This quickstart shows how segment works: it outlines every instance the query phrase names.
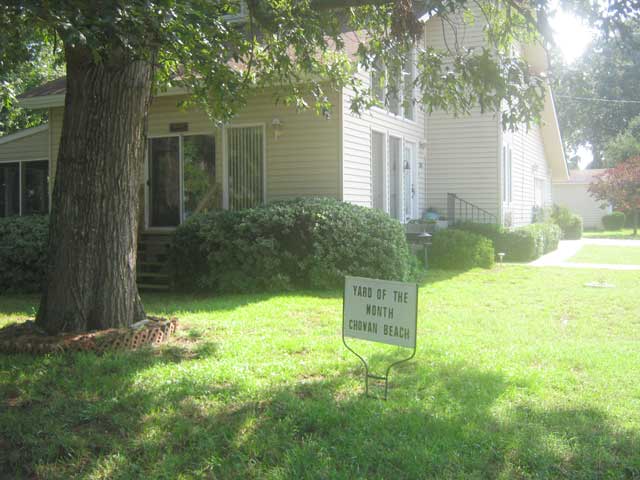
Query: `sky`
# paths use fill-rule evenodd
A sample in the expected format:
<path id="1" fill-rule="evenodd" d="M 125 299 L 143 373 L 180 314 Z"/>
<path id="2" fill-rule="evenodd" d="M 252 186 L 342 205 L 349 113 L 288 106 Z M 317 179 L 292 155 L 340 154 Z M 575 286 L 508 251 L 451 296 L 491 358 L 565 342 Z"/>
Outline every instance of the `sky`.
<path id="1" fill-rule="evenodd" d="M 550 23 L 553 30 L 554 41 L 562 53 L 564 58 L 567 63 L 573 63 L 585 51 L 593 37 L 593 31 L 586 24 L 574 15 L 561 10 L 557 10 L 553 18 L 550 19 Z M 586 148 L 580 148 L 575 152 L 567 152 L 567 155 L 577 154 L 581 157 L 580 168 L 584 169 L 592 160 L 592 155 L 590 150 Z"/>

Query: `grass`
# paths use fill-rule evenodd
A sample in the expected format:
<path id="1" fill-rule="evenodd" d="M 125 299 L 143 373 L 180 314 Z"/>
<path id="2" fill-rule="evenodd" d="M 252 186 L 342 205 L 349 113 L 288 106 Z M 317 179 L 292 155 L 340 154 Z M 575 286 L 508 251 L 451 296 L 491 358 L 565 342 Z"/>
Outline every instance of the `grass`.
<path id="1" fill-rule="evenodd" d="M 633 233 L 633 229 L 629 228 L 624 228 L 626 229 L 607 231 L 583 231 L 583 237 L 587 238 L 606 239 L 619 239 L 640 240 L 640 235 L 634 236 Z"/>
<path id="2" fill-rule="evenodd" d="M 568 260 L 571 262 L 578 263 L 609 264 L 617 264 L 640 265 L 640 242 L 638 246 L 615 246 L 593 245 L 586 245 L 582 246 L 576 255 Z"/>
<path id="3" fill-rule="evenodd" d="M 420 291 L 418 351 L 415 359 L 393 373 L 389 402 L 363 398 L 362 366 L 341 344 L 341 299 L 339 293 L 300 293 L 228 296 L 213 299 L 183 296 L 148 295 L 144 299 L 150 314 L 180 316 L 182 328 L 171 343 L 159 349 L 106 355 L 74 354 L 42 357 L 0 356 L 0 478 L 175 479 L 206 478 L 274 479 L 563 478 L 636 478 L 640 476 L 640 291 L 637 272 L 596 271 L 506 266 L 488 271 L 476 270 L 460 274 L 430 272 Z M 0 324 L 32 315 L 38 300 L 33 297 L 0 297 Z M 377 371 L 399 352 L 390 347 L 358 343 Z M 587 288 L 585 282 L 606 281 L 616 288 Z"/>

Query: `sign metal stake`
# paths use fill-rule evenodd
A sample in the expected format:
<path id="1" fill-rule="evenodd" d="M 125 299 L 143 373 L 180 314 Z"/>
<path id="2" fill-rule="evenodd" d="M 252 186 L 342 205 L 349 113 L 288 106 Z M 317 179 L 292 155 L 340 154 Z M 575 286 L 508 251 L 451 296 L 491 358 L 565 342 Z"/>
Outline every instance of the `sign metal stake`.
<path id="1" fill-rule="evenodd" d="M 418 297 L 416 284 L 409 285 L 414 288 L 415 304 L 415 308 L 413 311 L 413 320 L 412 329 L 413 341 L 411 345 L 400 345 L 394 342 L 384 341 L 382 342 L 394 345 L 411 348 L 411 355 L 407 357 L 391 363 L 386 370 L 384 375 L 378 375 L 371 373 L 369 365 L 365 358 L 348 345 L 345 336 L 345 322 L 347 321 L 346 294 L 348 283 L 354 280 L 371 281 L 382 284 L 382 281 L 369 279 L 358 279 L 354 277 L 347 277 L 345 280 L 345 287 L 343 291 L 343 313 L 342 340 L 345 347 L 357 357 L 359 358 L 363 365 L 365 370 L 365 395 L 369 398 L 382 399 L 379 396 L 370 395 L 369 390 L 369 380 L 380 380 L 384 381 L 384 393 L 383 400 L 387 401 L 388 397 L 389 378 L 391 369 L 414 358 L 416 351 L 417 309 Z M 399 285 L 399 282 L 389 282 L 387 283 Z M 351 334 L 350 337 L 358 338 Z"/>

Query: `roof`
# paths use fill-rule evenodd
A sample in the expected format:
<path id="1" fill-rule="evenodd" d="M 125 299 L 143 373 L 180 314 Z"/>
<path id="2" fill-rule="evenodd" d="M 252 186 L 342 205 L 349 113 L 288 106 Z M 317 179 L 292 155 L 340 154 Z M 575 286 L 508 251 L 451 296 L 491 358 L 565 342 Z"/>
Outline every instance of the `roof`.
<path id="1" fill-rule="evenodd" d="M 50 81 L 40 86 L 31 89 L 19 96 L 20 99 L 60 94 L 64 94 L 66 89 L 66 77 L 63 77 Z"/>
<path id="2" fill-rule="evenodd" d="M 64 106 L 64 101 L 66 90 L 66 77 L 61 77 L 29 90 L 18 97 L 21 106 L 28 108 L 39 109 Z M 367 35 L 363 32 L 350 31 L 341 34 L 343 40 L 344 46 L 342 50 L 351 61 L 356 61 L 358 57 L 358 49 L 360 44 L 367 40 Z M 180 87 L 174 87 L 158 94 L 158 96 L 184 95 L 189 92 L 185 89 Z M 232 61 L 228 63 L 232 68 L 241 69 L 243 65 Z M 334 42 L 327 40 L 330 46 L 333 46 Z"/>
<path id="3" fill-rule="evenodd" d="M 560 182 L 567 181 L 569 177 L 569 173 L 561 134 L 556 109 L 551 88 L 548 83 L 546 87 L 544 105 L 541 117 L 541 124 L 540 129 L 543 141 L 546 158 L 552 173 L 552 178 L 554 182 Z"/>
<path id="4" fill-rule="evenodd" d="M 41 132 L 48 130 L 48 124 L 43 124 L 43 125 L 21 130 L 14 133 L 10 134 L 0 137 L 0 145 L 10 143 L 17 140 L 34 135 Z"/>
<path id="5" fill-rule="evenodd" d="M 572 184 L 588 184 L 592 183 L 597 176 L 601 175 L 607 171 L 607 169 L 594 169 L 580 170 L 576 169 L 569 172 L 569 179 L 565 181 L 555 183 Z"/>

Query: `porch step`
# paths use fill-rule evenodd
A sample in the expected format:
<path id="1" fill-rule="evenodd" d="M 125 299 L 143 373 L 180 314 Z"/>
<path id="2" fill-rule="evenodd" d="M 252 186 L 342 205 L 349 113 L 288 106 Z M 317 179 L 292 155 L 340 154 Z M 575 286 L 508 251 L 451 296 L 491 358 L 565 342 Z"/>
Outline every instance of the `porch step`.
<path id="1" fill-rule="evenodd" d="M 170 288 L 169 284 L 170 278 L 167 265 L 168 259 L 168 248 L 172 239 L 172 235 L 164 233 L 157 234 L 153 234 L 145 232 L 140 235 L 138 243 L 137 276 L 138 287 L 140 290 L 157 291 L 166 291 Z"/>
<path id="2" fill-rule="evenodd" d="M 160 284 L 148 284 L 140 283 L 138 280 L 138 286 L 139 290 L 144 291 L 166 291 L 170 290 L 168 285 Z"/>

